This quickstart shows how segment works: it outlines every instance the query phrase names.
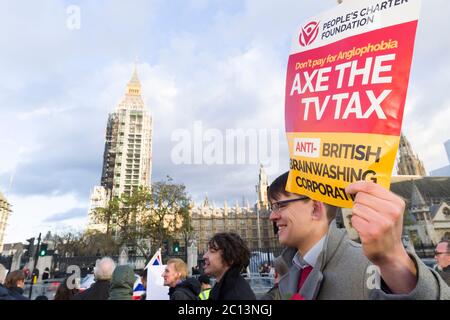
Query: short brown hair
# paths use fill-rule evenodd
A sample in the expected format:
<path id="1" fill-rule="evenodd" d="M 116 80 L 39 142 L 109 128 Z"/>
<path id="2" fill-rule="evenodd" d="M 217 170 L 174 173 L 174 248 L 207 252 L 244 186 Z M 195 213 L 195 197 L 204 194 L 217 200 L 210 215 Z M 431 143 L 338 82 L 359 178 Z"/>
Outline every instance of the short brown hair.
<path id="1" fill-rule="evenodd" d="M 287 197 L 292 194 L 285 190 L 289 175 L 289 171 L 288 171 L 276 178 L 268 188 L 268 201 L 275 200 L 275 201 L 279 200 L 280 196 L 283 195 Z M 324 203 L 326 210 L 327 217 L 328 223 L 335 219 L 337 212 L 337 207 Z"/>
<path id="2" fill-rule="evenodd" d="M 176 258 L 172 258 L 167 261 L 167 265 L 172 264 L 173 264 L 176 271 L 181 274 L 181 279 L 186 279 L 188 274 L 188 270 L 187 265 L 182 259 Z"/>
<path id="3" fill-rule="evenodd" d="M 17 270 L 9 273 L 8 274 L 6 277 L 5 282 L 5 287 L 10 288 L 17 287 L 17 282 L 20 281 L 24 281 L 25 279 L 25 273 L 21 270 Z"/>

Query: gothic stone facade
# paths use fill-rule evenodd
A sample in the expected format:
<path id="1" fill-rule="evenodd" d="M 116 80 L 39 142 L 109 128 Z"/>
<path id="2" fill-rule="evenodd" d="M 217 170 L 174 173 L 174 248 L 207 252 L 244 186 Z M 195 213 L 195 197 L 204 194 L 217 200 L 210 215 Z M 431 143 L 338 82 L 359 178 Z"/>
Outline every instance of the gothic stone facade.
<path id="1" fill-rule="evenodd" d="M 240 235 L 247 244 L 251 250 L 269 248 L 279 247 L 278 239 L 274 232 L 273 224 L 270 222 L 269 217 L 270 212 L 266 208 L 258 209 L 256 204 L 253 208 L 247 206 L 243 207 L 236 205 L 233 207 L 228 207 L 226 203 L 223 208 L 215 208 L 206 201 L 200 206 L 191 209 L 192 224 L 194 231 L 194 238 L 196 239 L 199 252 L 205 252 L 210 238 L 216 233 L 223 232 L 235 232 Z"/>

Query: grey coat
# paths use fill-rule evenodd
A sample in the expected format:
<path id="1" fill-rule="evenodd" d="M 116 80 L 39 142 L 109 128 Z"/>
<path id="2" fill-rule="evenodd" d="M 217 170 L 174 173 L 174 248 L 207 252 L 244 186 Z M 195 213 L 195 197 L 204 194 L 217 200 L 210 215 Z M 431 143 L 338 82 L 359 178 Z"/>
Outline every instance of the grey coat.
<path id="1" fill-rule="evenodd" d="M 409 253 L 417 268 L 418 281 L 416 287 L 411 293 L 398 295 L 386 293 L 389 289 L 383 290 L 383 284 L 370 261 L 364 255 L 361 245 L 349 239 L 345 229 L 338 229 L 334 220 L 330 226 L 324 245 L 324 248 L 320 254 L 313 270 L 309 275 L 299 293 L 307 300 L 317 299 L 317 300 L 340 299 L 344 300 L 385 299 L 395 300 L 400 299 L 450 299 L 450 289 L 436 272 L 427 267 L 415 254 Z M 296 291 L 300 269 L 291 262 L 298 249 L 288 248 L 283 251 L 282 256 L 289 268 L 289 272 L 280 278 L 279 285 L 281 299 L 289 299 Z"/>

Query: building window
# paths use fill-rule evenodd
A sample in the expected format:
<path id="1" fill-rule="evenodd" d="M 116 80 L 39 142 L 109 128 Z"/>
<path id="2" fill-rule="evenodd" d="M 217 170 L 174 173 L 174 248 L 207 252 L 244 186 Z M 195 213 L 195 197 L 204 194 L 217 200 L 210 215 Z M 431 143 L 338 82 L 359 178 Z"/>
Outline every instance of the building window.
<path id="1" fill-rule="evenodd" d="M 450 216 L 450 209 L 447 207 L 446 206 L 443 210 L 443 213 L 446 218 L 449 218 Z"/>

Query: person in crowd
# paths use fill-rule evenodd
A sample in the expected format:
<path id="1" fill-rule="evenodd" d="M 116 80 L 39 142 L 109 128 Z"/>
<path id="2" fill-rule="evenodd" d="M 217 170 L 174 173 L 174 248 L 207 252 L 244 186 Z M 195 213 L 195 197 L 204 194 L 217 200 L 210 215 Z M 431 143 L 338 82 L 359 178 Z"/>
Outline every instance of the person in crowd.
<path id="1" fill-rule="evenodd" d="M 263 273 L 263 269 L 264 267 L 262 263 L 258 268 L 258 272 L 261 277 Z"/>
<path id="2" fill-rule="evenodd" d="M 31 274 L 31 280 L 33 281 L 37 281 L 39 279 L 40 271 L 38 268 L 35 268 Z M 26 278 L 27 278 L 25 273 L 24 273 Z"/>
<path id="3" fill-rule="evenodd" d="M 46 267 L 42 275 L 42 280 L 48 280 L 50 277 L 50 271 L 48 267 Z"/>
<path id="4" fill-rule="evenodd" d="M 287 248 L 281 254 L 290 271 L 280 279 L 278 286 L 282 299 L 302 300 L 343 299 L 450 299 L 450 289 L 438 275 L 430 269 L 413 253 L 408 253 L 404 248 L 401 237 L 405 202 L 397 195 L 372 182 L 362 181 L 351 183 L 344 191 L 355 198 L 352 210 L 351 223 L 360 236 L 361 244 L 351 241 L 344 230 L 337 228 L 335 218 L 337 208 L 303 195 L 290 193 L 285 190 L 289 173 L 287 172 L 275 180 L 268 189 L 268 195 L 271 211 L 270 220 L 277 224 L 279 243 Z"/>
<path id="5" fill-rule="evenodd" d="M 25 278 L 25 273 L 21 270 L 17 270 L 15 271 L 9 272 L 5 279 L 5 287 L 8 289 L 11 300 L 30 300 L 24 296 Z"/>
<path id="6" fill-rule="evenodd" d="M 54 299 L 55 300 L 70 300 L 74 298 L 78 293 L 79 292 L 79 288 L 74 284 L 70 277 L 71 276 L 66 276 L 66 277 L 59 285 L 55 294 Z"/>
<path id="7" fill-rule="evenodd" d="M 199 275 L 201 274 L 200 269 L 198 265 L 194 266 L 196 267 L 192 267 L 192 275 Z"/>
<path id="8" fill-rule="evenodd" d="M 134 284 L 136 280 L 134 273 L 134 271 L 132 267 L 128 265 L 120 265 L 115 268 L 112 276 L 110 289 L 109 296 L 109 300 L 132 300 Z"/>
<path id="9" fill-rule="evenodd" d="M 164 281 L 164 285 L 169 287 L 169 294 L 170 300 L 199 300 L 198 296 L 201 290 L 201 286 L 198 280 L 194 278 L 187 278 L 188 270 L 187 265 L 183 260 L 176 258 L 172 259 L 169 259 L 167 263 L 164 271 L 162 275 Z"/>
<path id="10" fill-rule="evenodd" d="M 49 300 L 47 296 L 44 295 L 40 295 L 36 297 L 35 300 Z"/>
<path id="11" fill-rule="evenodd" d="M 216 282 L 209 295 L 209 300 L 256 300 L 256 297 L 247 281 L 242 277 L 241 272 L 249 265 L 250 257 L 250 252 L 247 246 L 240 236 L 235 233 L 229 232 L 215 234 L 208 243 L 208 250 L 204 255 L 204 270 L 205 274 L 215 277 Z"/>
<path id="12" fill-rule="evenodd" d="M 262 269 L 263 275 L 264 276 L 266 276 L 267 278 L 269 271 L 270 273 L 270 268 L 268 263 L 264 263 L 263 266 L 263 271 Z"/>
<path id="13" fill-rule="evenodd" d="M 211 281 L 210 277 L 204 274 L 198 277 L 198 279 L 201 285 L 201 291 L 199 295 L 200 300 L 208 300 L 209 298 L 210 292 L 212 288 L 211 285 Z"/>
<path id="14" fill-rule="evenodd" d="M 141 272 L 140 277 L 143 289 L 145 291 L 141 296 L 140 300 L 146 300 L 146 296 L 147 282 L 147 269 L 145 269 Z"/>
<path id="15" fill-rule="evenodd" d="M 79 293 L 72 298 L 74 300 L 108 300 L 109 296 L 111 282 L 112 276 L 116 266 L 114 261 L 109 257 L 105 257 L 97 261 L 94 270 L 95 283 L 89 288 L 84 291 Z"/>
<path id="16" fill-rule="evenodd" d="M 281 298 L 278 287 L 279 279 L 286 274 L 289 270 L 288 266 L 286 264 L 281 256 L 280 256 L 275 259 L 274 266 L 273 265 L 274 272 L 272 273 L 274 278 L 274 285 L 267 293 L 262 296 L 259 300 L 281 300 Z"/>
<path id="17" fill-rule="evenodd" d="M 270 265 L 269 268 L 269 276 L 275 278 L 276 269 L 275 268 L 273 265 Z"/>
<path id="18" fill-rule="evenodd" d="M 10 295 L 9 290 L 2 284 L 4 284 L 7 273 L 6 269 L 1 263 L 0 266 L 0 300 L 12 300 L 12 298 Z"/>
<path id="19" fill-rule="evenodd" d="M 438 273 L 447 284 L 449 287 L 450 285 L 450 241 L 449 239 L 445 239 L 438 243 L 438 244 L 435 250 L 435 258 L 437 262 L 438 268 Z"/>
<path id="20" fill-rule="evenodd" d="M 26 280 L 27 279 L 30 279 L 31 277 L 31 273 L 28 267 L 26 266 L 22 269 L 25 275 Z"/>

